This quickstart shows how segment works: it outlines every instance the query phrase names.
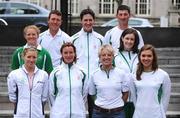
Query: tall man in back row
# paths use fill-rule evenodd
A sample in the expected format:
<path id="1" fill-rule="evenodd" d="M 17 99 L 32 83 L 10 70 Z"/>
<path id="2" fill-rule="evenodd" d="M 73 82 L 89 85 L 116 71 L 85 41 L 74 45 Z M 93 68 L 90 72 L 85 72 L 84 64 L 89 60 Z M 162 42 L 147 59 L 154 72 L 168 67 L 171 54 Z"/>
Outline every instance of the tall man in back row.
<path id="1" fill-rule="evenodd" d="M 118 52 L 118 50 L 120 46 L 120 38 L 124 30 L 128 28 L 132 28 L 129 26 L 128 27 L 128 22 L 131 15 L 130 12 L 130 8 L 126 5 L 122 5 L 118 6 L 117 10 L 116 17 L 118 20 L 118 25 L 106 32 L 105 36 L 103 40 L 104 43 L 106 44 L 110 44 L 114 48 L 116 55 Z M 127 103 L 126 103 L 124 108 L 125 112 L 126 118 L 132 118 L 133 113 L 134 111 L 134 107 L 132 103 L 131 105 L 132 101 L 133 100 L 128 99 Z M 139 42 L 138 49 L 140 49 L 144 44 L 144 43 L 141 33 L 137 30 L 136 30 L 138 34 L 139 38 Z"/>
<path id="2" fill-rule="evenodd" d="M 116 17 L 118 20 L 118 25 L 106 32 L 105 36 L 104 37 L 103 42 L 104 44 L 108 44 L 112 45 L 112 46 L 117 54 L 118 50 L 118 49 L 120 45 L 120 38 L 123 31 L 128 28 L 132 28 L 129 26 L 128 27 L 128 22 L 131 15 L 130 10 L 131 9 L 127 6 L 125 5 L 120 5 L 117 9 Z M 144 44 L 144 43 L 141 33 L 138 31 L 137 30 L 139 37 L 139 43 L 138 48 L 140 49 Z"/>
<path id="3" fill-rule="evenodd" d="M 77 64 L 79 65 L 87 71 L 87 78 L 90 79 L 90 76 L 94 70 L 95 71 L 98 67 L 99 65 L 98 54 L 98 50 L 99 48 L 102 44 L 102 40 L 103 36 L 93 30 L 93 26 L 95 23 L 95 14 L 92 10 L 88 8 L 89 9 L 84 9 L 80 14 L 82 29 L 77 33 L 72 36 L 72 41 L 75 46 L 77 50 Z M 88 97 L 88 105 L 89 117 L 91 118 L 92 112 L 92 108 L 93 102 L 89 95 Z"/>

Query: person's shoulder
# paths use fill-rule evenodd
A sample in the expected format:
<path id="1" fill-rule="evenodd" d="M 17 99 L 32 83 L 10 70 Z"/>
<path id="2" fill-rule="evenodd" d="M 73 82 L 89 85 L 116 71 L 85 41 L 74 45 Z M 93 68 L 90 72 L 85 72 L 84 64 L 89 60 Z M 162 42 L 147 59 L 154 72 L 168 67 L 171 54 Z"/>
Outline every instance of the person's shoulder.
<path id="1" fill-rule="evenodd" d="M 123 69 L 116 67 L 114 67 L 115 72 L 119 73 L 120 74 L 125 74 L 125 71 Z"/>
<path id="2" fill-rule="evenodd" d="M 41 69 L 39 69 L 40 75 L 43 75 L 48 76 L 48 73 L 45 71 Z"/>
<path id="3" fill-rule="evenodd" d="M 101 39 L 104 37 L 99 33 L 95 31 L 92 33 L 94 34 L 96 38 Z"/>
<path id="4" fill-rule="evenodd" d="M 80 31 L 71 36 L 72 41 L 73 41 L 79 38 L 80 36 Z"/>
<path id="5" fill-rule="evenodd" d="M 58 33 L 61 32 L 61 36 L 63 37 L 70 38 L 70 36 L 65 32 L 60 29 L 58 32 Z"/>
<path id="6" fill-rule="evenodd" d="M 18 69 L 13 70 L 8 74 L 11 75 L 18 75 L 19 77 L 19 72 L 20 74 L 22 69 L 20 68 L 16 68 Z"/>
<path id="7" fill-rule="evenodd" d="M 24 49 L 23 45 L 22 47 L 18 47 L 15 51 L 19 51 L 18 52 L 23 50 Z"/>
<path id="8" fill-rule="evenodd" d="M 169 76 L 167 72 L 160 68 L 159 67 L 156 71 L 158 72 L 158 74 L 166 76 Z"/>
<path id="9" fill-rule="evenodd" d="M 39 37 L 43 37 L 45 35 L 49 32 L 49 30 L 45 30 L 45 31 L 39 34 Z"/>
<path id="10" fill-rule="evenodd" d="M 102 71 L 100 67 L 96 69 L 92 72 L 92 75 L 98 74 L 101 70 Z"/>

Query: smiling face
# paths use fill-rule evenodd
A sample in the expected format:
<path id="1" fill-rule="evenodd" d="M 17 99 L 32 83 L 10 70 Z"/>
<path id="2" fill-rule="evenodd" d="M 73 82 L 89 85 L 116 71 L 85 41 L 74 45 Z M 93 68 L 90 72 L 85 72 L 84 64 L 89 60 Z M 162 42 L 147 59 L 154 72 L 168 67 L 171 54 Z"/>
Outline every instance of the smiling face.
<path id="1" fill-rule="evenodd" d="M 101 64 L 102 62 L 102 66 L 104 69 L 108 69 L 112 67 L 112 65 L 113 57 L 114 57 L 112 53 L 106 49 L 103 49 L 101 52 L 100 56 L 99 56 Z"/>
<path id="2" fill-rule="evenodd" d="M 73 62 L 75 58 L 75 52 L 73 48 L 74 47 L 68 46 L 67 46 L 63 48 L 62 52 L 62 56 L 64 63 L 69 64 L 73 63 Z"/>
<path id="3" fill-rule="evenodd" d="M 135 37 L 133 33 L 131 34 L 126 34 L 123 38 L 122 36 L 122 40 L 124 47 L 124 49 L 128 51 L 131 51 L 135 43 Z"/>
<path id="4" fill-rule="evenodd" d="M 59 29 L 61 25 L 62 21 L 61 16 L 56 14 L 51 14 L 48 20 L 48 22 L 49 28 L 51 32 L 58 32 Z"/>
<path id="5" fill-rule="evenodd" d="M 28 45 L 35 46 L 37 45 L 38 34 L 36 30 L 32 28 L 28 28 L 25 33 L 24 36 L 26 40 Z"/>
<path id="6" fill-rule="evenodd" d="M 91 32 L 93 28 L 93 26 L 95 22 L 93 18 L 90 14 L 85 14 L 82 18 L 81 23 L 83 28 L 85 32 Z"/>
<path id="7" fill-rule="evenodd" d="M 23 55 L 23 56 L 25 67 L 31 69 L 35 67 L 35 65 L 37 57 L 37 53 L 36 49 L 28 48 L 29 49 L 25 49 Z"/>
<path id="8" fill-rule="evenodd" d="M 145 71 L 151 71 L 152 70 L 152 66 L 153 60 L 154 59 L 153 54 L 151 50 L 145 50 L 141 52 L 140 56 L 140 60 L 143 66 L 144 70 Z"/>

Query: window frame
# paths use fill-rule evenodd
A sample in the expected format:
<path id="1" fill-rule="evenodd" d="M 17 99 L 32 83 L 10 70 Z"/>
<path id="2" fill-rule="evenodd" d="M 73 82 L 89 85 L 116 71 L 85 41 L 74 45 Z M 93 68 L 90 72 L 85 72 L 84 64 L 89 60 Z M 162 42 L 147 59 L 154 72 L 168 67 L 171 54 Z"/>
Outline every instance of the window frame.
<path id="1" fill-rule="evenodd" d="M 135 5 L 135 14 L 139 16 L 143 16 L 144 17 L 152 15 L 151 14 L 151 2 L 153 1 L 149 0 L 136 0 Z"/>

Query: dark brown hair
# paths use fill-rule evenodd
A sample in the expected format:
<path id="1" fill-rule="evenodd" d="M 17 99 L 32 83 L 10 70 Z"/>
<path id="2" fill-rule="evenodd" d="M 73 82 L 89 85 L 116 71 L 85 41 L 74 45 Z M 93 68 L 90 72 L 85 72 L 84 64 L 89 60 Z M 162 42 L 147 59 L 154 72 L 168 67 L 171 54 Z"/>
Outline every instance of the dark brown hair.
<path id="1" fill-rule="evenodd" d="M 157 57 L 157 53 L 156 55 L 155 49 L 152 45 L 148 44 L 144 45 L 140 50 L 138 55 L 138 59 L 139 61 L 136 73 L 136 76 L 137 80 L 141 80 L 141 75 L 144 70 L 143 64 L 141 62 L 141 58 L 140 60 L 141 54 L 142 52 L 146 50 L 148 50 L 152 51 L 153 57 L 152 67 L 152 71 L 156 71 L 158 68 Z"/>
<path id="2" fill-rule="evenodd" d="M 93 17 L 94 20 L 95 18 L 95 13 L 93 12 L 94 11 L 89 8 L 82 10 L 81 14 L 80 12 L 80 17 L 82 21 L 84 15 L 89 14 Z"/>
<path id="3" fill-rule="evenodd" d="M 133 34 L 135 36 L 135 40 L 134 44 L 132 48 L 133 53 L 138 53 L 139 49 L 138 51 L 139 40 L 139 36 L 136 30 L 132 28 L 127 28 L 129 29 L 125 29 L 122 34 L 120 38 L 120 44 L 119 51 L 123 51 L 124 49 L 124 47 L 122 39 L 128 34 Z"/>
<path id="4" fill-rule="evenodd" d="M 76 62 L 77 60 L 76 47 L 70 42 L 66 42 L 68 43 L 65 43 L 62 45 L 60 50 L 61 54 L 63 53 L 63 49 L 66 47 L 72 47 L 74 51 L 75 55 L 73 62 L 77 63 Z M 61 57 L 62 61 L 64 61 L 63 56 L 62 59 Z"/>
<path id="5" fill-rule="evenodd" d="M 130 15 L 130 7 L 126 5 L 119 5 L 117 9 L 117 15 L 120 9 L 121 10 L 127 10 Z"/>
<path id="6" fill-rule="evenodd" d="M 52 14 L 55 14 L 59 16 L 62 16 L 62 13 L 60 11 L 56 10 L 52 10 L 49 14 L 48 19 L 49 20 Z"/>

